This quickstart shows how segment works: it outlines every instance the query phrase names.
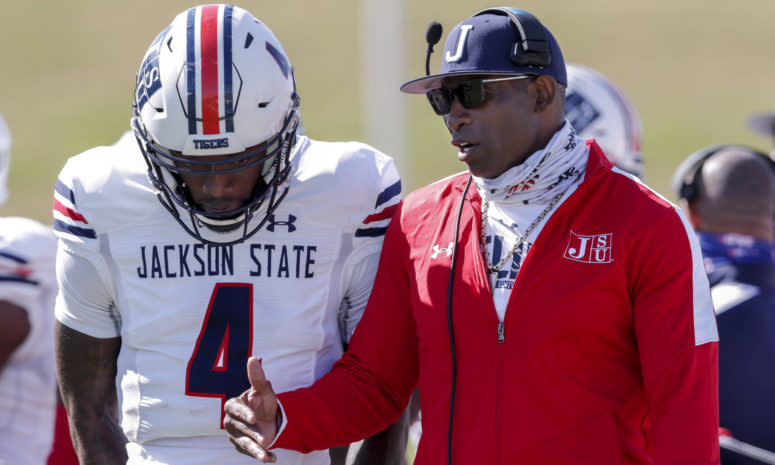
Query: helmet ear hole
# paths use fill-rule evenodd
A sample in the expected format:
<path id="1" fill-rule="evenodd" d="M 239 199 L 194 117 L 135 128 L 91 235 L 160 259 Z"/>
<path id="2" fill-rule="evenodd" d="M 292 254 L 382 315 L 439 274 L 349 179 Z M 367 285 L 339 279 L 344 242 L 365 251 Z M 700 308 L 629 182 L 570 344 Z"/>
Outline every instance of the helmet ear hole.
<path id="1" fill-rule="evenodd" d="M 643 179 L 645 174 L 643 159 L 641 151 L 642 131 L 641 121 L 637 110 L 621 89 L 610 80 L 596 71 L 574 63 L 567 63 L 568 86 L 566 90 L 565 105 L 566 118 L 582 138 L 594 138 L 608 158 L 619 168 Z"/>
<path id="2" fill-rule="evenodd" d="M 256 232 L 283 197 L 279 191 L 286 189 L 290 154 L 294 142 L 298 116 L 298 106 L 290 63 L 279 41 L 268 27 L 245 10 L 235 5 L 199 5 L 181 13 L 156 38 L 146 52 L 138 73 L 133 105 L 133 129 L 149 168 L 149 177 L 159 192 L 158 198 L 165 207 L 192 236 L 204 242 L 223 245 L 241 242 Z M 228 212 L 208 212 L 194 204 L 182 183 L 181 173 L 224 173 L 245 169 L 263 163 L 257 182 L 270 186 L 265 189 L 255 189 L 242 207 Z M 250 154 L 255 147 L 267 148 L 264 155 Z"/>

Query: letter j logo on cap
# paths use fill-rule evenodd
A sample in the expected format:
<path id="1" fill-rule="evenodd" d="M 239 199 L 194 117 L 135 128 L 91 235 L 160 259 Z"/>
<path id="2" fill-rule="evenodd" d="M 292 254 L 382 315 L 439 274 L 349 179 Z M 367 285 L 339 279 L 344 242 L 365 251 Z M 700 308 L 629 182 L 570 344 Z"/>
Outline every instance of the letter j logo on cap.
<path id="1" fill-rule="evenodd" d="M 463 25 L 460 29 L 460 34 L 458 39 L 457 44 L 456 50 L 454 56 L 450 54 L 450 50 L 446 52 L 445 58 L 447 62 L 457 62 L 462 56 L 465 42 L 467 38 L 469 31 L 474 27 L 471 25 Z"/>

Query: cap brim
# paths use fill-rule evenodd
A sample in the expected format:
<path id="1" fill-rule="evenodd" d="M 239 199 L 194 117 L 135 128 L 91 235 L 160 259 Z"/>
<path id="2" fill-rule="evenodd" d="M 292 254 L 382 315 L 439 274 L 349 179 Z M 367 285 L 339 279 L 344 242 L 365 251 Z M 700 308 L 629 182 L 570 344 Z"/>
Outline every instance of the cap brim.
<path id="1" fill-rule="evenodd" d="M 399 88 L 401 92 L 409 94 L 423 94 L 430 90 L 441 87 L 441 81 L 447 77 L 483 75 L 494 76 L 503 76 L 520 75 L 526 73 L 473 70 L 435 74 L 412 80 L 405 83 Z"/>
<path id="2" fill-rule="evenodd" d="M 762 135 L 770 137 L 775 136 L 775 113 L 771 112 L 767 113 L 762 113 L 753 115 L 747 119 L 747 125 L 749 129 Z"/>

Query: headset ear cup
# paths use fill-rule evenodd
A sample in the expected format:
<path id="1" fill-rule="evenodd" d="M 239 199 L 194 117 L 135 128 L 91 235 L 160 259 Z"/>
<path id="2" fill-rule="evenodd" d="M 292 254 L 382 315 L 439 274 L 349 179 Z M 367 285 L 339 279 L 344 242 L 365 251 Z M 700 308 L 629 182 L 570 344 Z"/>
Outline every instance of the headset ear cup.
<path id="1" fill-rule="evenodd" d="M 540 68 L 548 66 L 551 61 L 551 54 L 545 28 L 535 16 L 525 11 L 507 7 L 495 7 L 480 11 L 472 16 L 484 14 L 498 14 L 507 16 L 517 30 L 519 37 L 511 49 L 511 61 L 518 66 L 528 66 Z M 524 49 L 526 43 L 528 50 Z"/>
<path id="2" fill-rule="evenodd" d="M 684 199 L 689 202 L 693 201 L 697 195 L 697 190 L 694 180 L 694 176 L 691 181 L 682 185 L 680 191 L 679 198 Z"/>
<path id="3" fill-rule="evenodd" d="M 515 43 L 511 54 L 511 58 L 512 62 L 519 66 L 527 66 L 543 68 L 549 65 L 551 61 L 551 56 L 547 49 L 545 50 L 538 50 L 537 47 L 528 51 L 524 50 L 523 43 L 520 41 Z"/>

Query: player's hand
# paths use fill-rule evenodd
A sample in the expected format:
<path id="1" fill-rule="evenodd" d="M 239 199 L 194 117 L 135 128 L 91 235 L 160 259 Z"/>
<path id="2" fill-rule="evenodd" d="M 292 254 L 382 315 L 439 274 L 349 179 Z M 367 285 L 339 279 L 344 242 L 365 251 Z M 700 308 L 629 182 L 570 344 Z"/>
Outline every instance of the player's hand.
<path id="1" fill-rule="evenodd" d="M 225 405 L 225 412 L 224 425 L 230 440 L 237 450 L 242 453 L 253 457 L 263 462 L 276 462 L 276 455 L 266 449 L 274 440 L 277 434 L 278 405 L 276 395 L 270 383 L 266 378 L 259 359 L 252 357 L 248 360 L 247 367 L 251 388 L 242 393 L 239 397 L 229 399 Z"/>

